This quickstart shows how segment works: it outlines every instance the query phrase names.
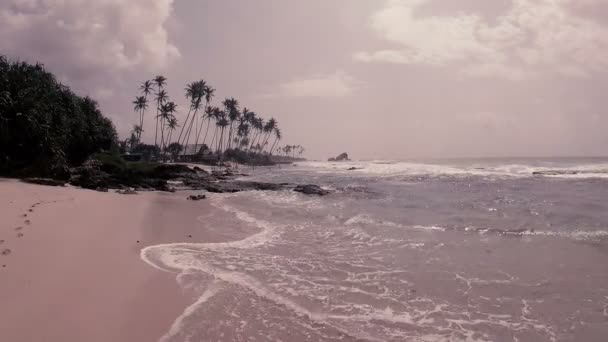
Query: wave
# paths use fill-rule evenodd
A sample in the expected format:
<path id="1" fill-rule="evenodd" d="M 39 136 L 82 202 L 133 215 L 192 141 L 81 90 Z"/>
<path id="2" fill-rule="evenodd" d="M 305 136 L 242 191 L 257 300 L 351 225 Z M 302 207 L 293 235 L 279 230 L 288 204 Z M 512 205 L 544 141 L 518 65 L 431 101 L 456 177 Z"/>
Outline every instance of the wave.
<path id="1" fill-rule="evenodd" d="M 596 240 L 608 238 L 608 230 L 584 230 L 578 229 L 570 231 L 548 231 L 529 229 L 508 229 L 469 227 L 452 227 L 432 225 L 406 225 L 397 223 L 390 221 L 377 219 L 368 214 L 358 214 L 347 219 L 344 223 L 345 226 L 352 226 L 356 225 L 365 226 L 381 226 L 391 228 L 398 228 L 419 230 L 444 232 L 449 231 L 457 231 L 472 232 L 480 234 L 507 236 L 539 236 L 567 238 L 579 241 Z"/>
<path id="2" fill-rule="evenodd" d="M 451 164 L 441 164 L 387 161 L 371 161 L 367 162 L 306 162 L 299 165 L 322 173 L 347 173 L 351 175 L 403 176 L 453 176 L 458 177 L 475 176 L 498 177 L 515 177 L 519 178 L 526 177 L 542 176 L 564 178 L 608 178 L 608 163 L 586 163 L 558 166 L 550 164 L 542 165 L 516 164 L 489 165 L 482 163 L 474 163 L 465 165 Z"/>

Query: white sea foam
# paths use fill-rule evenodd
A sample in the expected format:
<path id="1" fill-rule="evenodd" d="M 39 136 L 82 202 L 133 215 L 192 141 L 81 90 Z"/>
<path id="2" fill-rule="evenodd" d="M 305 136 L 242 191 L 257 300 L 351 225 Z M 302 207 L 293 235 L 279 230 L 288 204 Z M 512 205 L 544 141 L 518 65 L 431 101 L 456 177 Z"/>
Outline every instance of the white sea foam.
<path id="1" fill-rule="evenodd" d="M 362 175 L 367 174 L 381 176 L 476 176 L 499 177 L 533 177 L 535 172 L 551 172 L 556 173 L 544 175 L 548 177 L 565 178 L 608 178 L 608 163 L 585 164 L 562 166 L 543 166 L 520 164 L 493 165 L 473 164 L 469 165 L 417 163 L 409 162 L 366 161 L 364 162 L 341 162 L 337 163 L 327 162 L 305 162 L 300 165 L 304 167 L 310 168 L 319 173 L 345 173 L 355 175 Z"/>

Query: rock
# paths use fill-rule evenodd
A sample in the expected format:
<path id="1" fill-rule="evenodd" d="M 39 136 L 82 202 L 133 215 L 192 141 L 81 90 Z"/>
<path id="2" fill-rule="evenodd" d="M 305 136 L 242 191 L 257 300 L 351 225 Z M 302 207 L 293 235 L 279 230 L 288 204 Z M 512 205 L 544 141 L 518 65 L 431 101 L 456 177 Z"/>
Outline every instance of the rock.
<path id="1" fill-rule="evenodd" d="M 168 192 L 175 192 L 176 190 L 175 188 L 168 185 L 167 181 L 163 180 L 159 180 L 155 182 L 153 186 L 155 190 L 159 191 Z"/>
<path id="2" fill-rule="evenodd" d="M 99 192 L 108 192 L 109 190 L 108 188 L 104 187 L 97 187 L 95 190 Z"/>
<path id="3" fill-rule="evenodd" d="M 350 160 L 348 154 L 346 153 L 341 153 L 341 154 L 334 158 L 329 158 L 328 161 L 348 161 Z"/>
<path id="4" fill-rule="evenodd" d="M 533 172 L 533 175 L 551 176 L 566 175 L 576 175 L 580 173 L 581 173 L 581 171 L 571 170 L 548 170 L 546 171 L 537 171 Z"/>
<path id="5" fill-rule="evenodd" d="M 123 190 L 118 190 L 117 192 L 118 194 L 127 195 L 138 194 L 136 193 L 138 192 L 133 189 L 125 189 Z"/>
<path id="6" fill-rule="evenodd" d="M 66 181 L 47 178 L 26 178 L 21 180 L 24 182 L 34 184 L 50 186 L 65 186 Z"/>
<path id="7" fill-rule="evenodd" d="M 187 198 L 188 200 L 197 201 L 201 200 L 206 199 L 206 195 L 200 194 L 202 195 L 192 195 Z"/>
<path id="8" fill-rule="evenodd" d="M 362 168 L 352 167 L 351 167 L 347 169 L 348 171 L 359 170 Z"/>
<path id="9" fill-rule="evenodd" d="M 299 185 L 294 188 L 294 191 L 304 193 L 304 194 L 315 195 L 323 196 L 328 194 L 331 192 L 330 191 L 322 189 L 320 186 L 311 184 L 307 184 L 309 185 Z"/>

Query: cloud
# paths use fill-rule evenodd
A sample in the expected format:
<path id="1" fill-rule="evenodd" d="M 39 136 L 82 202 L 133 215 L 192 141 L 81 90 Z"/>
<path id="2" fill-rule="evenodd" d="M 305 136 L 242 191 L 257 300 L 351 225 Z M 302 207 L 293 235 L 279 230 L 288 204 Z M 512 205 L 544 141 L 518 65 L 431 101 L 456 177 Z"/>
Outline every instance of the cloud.
<path id="1" fill-rule="evenodd" d="M 326 98 L 345 97 L 351 95 L 355 90 L 363 85 L 363 83 L 348 75 L 341 71 L 336 71 L 335 73 L 323 75 L 319 74 L 304 78 L 300 78 L 280 84 L 277 90 L 276 90 L 261 96 L 266 98 L 279 97 L 290 97 L 294 98 L 301 97 L 311 97 Z"/>
<path id="2" fill-rule="evenodd" d="M 132 69 L 153 70 L 163 68 L 180 55 L 178 49 L 170 43 L 165 25 L 172 11 L 173 0 L 5 0 L 0 3 L 0 40 L 2 44 L 2 53 L 11 57 L 43 62 L 64 81 L 86 84 L 88 80 L 106 79 Z"/>
<path id="3" fill-rule="evenodd" d="M 388 0 L 385 6 L 372 16 L 371 28 L 381 37 L 395 47 L 376 51 L 363 51 L 355 53 L 353 59 L 362 62 L 378 62 L 453 67 L 464 75 L 484 77 L 497 77 L 520 81 L 546 72 L 572 77 L 588 77 L 594 73 L 608 71 L 608 28 L 598 18 L 598 13 L 608 13 L 608 3 L 602 0 L 511 0 L 511 5 L 507 11 L 492 21 L 477 13 L 457 13 L 439 16 L 419 15 L 417 11 L 422 5 L 434 5 L 434 0 Z"/>

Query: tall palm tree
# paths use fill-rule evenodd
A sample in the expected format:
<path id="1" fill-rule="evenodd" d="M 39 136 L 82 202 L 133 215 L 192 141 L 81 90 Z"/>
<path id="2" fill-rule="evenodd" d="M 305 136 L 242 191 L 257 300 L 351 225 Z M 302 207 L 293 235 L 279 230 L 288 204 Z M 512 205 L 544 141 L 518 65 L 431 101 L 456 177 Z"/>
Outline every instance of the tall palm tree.
<path id="1" fill-rule="evenodd" d="M 274 118 L 270 118 L 264 127 L 263 130 L 266 135 L 261 146 L 262 146 L 262 150 L 264 149 L 267 144 L 269 138 L 271 133 L 277 128 L 277 122 Z"/>
<path id="2" fill-rule="evenodd" d="M 207 127 L 206 133 L 208 132 L 209 126 L 211 124 L 209 114 L 210 113 L 209 108 L 210 103 L 215 93 L 215 89 L 211 87 L 206 85 L 204 89 L 205 104 L 203 112 L 201 114 L 201 121 L 197 136 L 195 142 L 195 146 L 197 146 L 201 135 L 203 130 L 204 123 L 207 121 Z M 205 138 L 203 138 L 203 145 L 204 143 Z M 206 138 L 207 133 L 205 135 Z"/>
<path id="3" fill-rule="evenodd" d="M 139 144 L 142 131 L 142 129 L 140 125 L 134 125 L 133 128 L 130 133 L 132 138 L 133 136 L 137 139 L 135 141 L 131 141 L 133 144 L 130 145 L 136 144 L 135 145 Z M 129 140 L 131 140 L 130 138 Z M 133 145 L 132 147 L 134 147 Z"/>
<path id="4" fill-rule="evenodd" d="M 155 130 L 155 146 L 159 147 L 157 143 L 158 129 L 159 114 L 160 112 L 162 103 L 167 99 L 167 94 L 163 88 L 166 84 L 167 78 L 161 75 L 157 75 L 153 80 L 157 87 L 157 96 L 156 100 L 157 102 L 156 125 Z"/>
<path id="5" fill-rule="evenodd" d="M 220 109 L 216 107 L 207 106 L 205 109 L 204 115 L 204 119 L 208 122 L 206 131 L 203 140 L 202 144 L 205 145 L 211 123 L 211 121 L 215 116 L 215 111 Z"/>
<path id="6" fill-rule="evenodd" d="M 141 134 L 143 131 L 143 114 L 145 110 L 147 107 L 147 99 L 143 96 L 137 96 L 135 101 L 133 101 L 134 106 L 134 110 L 139 113 L 140 118 L 140 122 L 137 126 L 140 128 L 137 133 L 137 137 L 140 142 L 141 140 Z"/>
<path id="7" fill-rule="evenodd" d="M 177 118 L 174 116 L 172 117 L 170 117 L 168 122 L 167 123 L 167 127 L 169 131 L 167 142 L 167 146 L 171 145 L 172 135 L 175 129 L 179 126 Z"/>
<path id="8" fill-rule="evenodd" d="M 253 149 L 259 141 L 259 140 L 262 135 L 263 130 L 265 123 L 262 117 L 257 117 L 253 123 L 254 128 L 255 126 L 256 132 L 254 137 L 252 140 L 251 144 L 250 149 Z"/>
<path id="9" fill-rule="evenodd" d="M 149 96 L 153 91 L 153 85 L 152 81 L 148 80 L 145 80 L 140 87 L 141 92 L 144 96 L 145 102 L 147 103 L 148 94 Z M 141 111 L 140 122 L 140 126 L 142 127 L 142 131 L 143 131 L 144 117 L 145 111 L 147 107 Z"/>
<path id="10" fill-rule="evenodd" d="M 190 101 L 190 105 L 189 114 L 182 129 L 183 134 L 183 145 L 186 146 L 188 145 L 192 130 L 193 126 L 194 126 L 196 136 L 198 133 L 198 118 L 197 113 L 202 107 L 202 99 L 204 98 L 207 87 L 204 80 L 200 80 L 190 83 L 186 88 L 186 96 Z M 180 140 L 182 136 L 182 133 L 180 133 Z M 186 148 L 184 148 L 184 153 L 186 153 Z M 192 115 L 190 118 L 190 113 Z"/>
<path id="11" fill-rule="evenodd" d="M 174 118 L 174 114 L 176 110 L 177 106 L 174 102 L 170 101 L 162 105 L 161 108 L 160 115 L 159 113 L 161 124 L 161 149 L 164 150 L 166 146 L 167 141 L 165 139 L 165 128 L 170 119 Z"/>
<path id="12" fill-rule="evenodd" d="M 233 126 L 234 122 L 238 119 L 240 115 L 240 111 L 238 109 L 239 104 L 237 100 L 233 98 L 228 98 L 223 101 L 224 109 L 228 117 L 229 123 L 230 124 L 228 140 L 228 148 L 230 148 L 232 137 Z"/>
<path id="13" fill-rule="evenodd" d="M 226 127 L 230 124 L 226 116 L 222 116 L 217 122 L 217 125 L 220 129 L 220 137 L 218 140 L 218 154 L 220 154 L 223 152 L 224 144 L 224 135 Z"/>
<path id="14" fill-rule="evenodd" d="M 275 139 L 270 150 L 270 154 L 271 156 L 275 147 L 278 143 L 281 140 L 282 136 L 280 129 L 277 127 L 275 127 L 274 131 L 275 135 Z"/>
<path id="15" fill-rule="evenodd" d="M 219 127 L 218 122 L 222 117 L 225 117 L 225 113 L 220 109 L 216 107 L 215 107 L 212 113 L 213 117 L 215 121 L 215 127 L 212 139 L 210 146 L 215 146 L 216 144 L 216 140 Z"/>

